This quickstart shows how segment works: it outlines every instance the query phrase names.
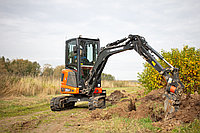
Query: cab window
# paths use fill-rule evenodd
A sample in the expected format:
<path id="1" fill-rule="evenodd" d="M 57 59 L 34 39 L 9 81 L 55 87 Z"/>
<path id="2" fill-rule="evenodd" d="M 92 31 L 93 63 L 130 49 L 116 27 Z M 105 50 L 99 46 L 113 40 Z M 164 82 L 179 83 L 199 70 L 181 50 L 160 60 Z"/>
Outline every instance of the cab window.
<path id="1" fill-rule="evenodd" d="M 69 54 L 67 55 L 68 57 L 67 56 L 68 61 L 67 64 L 71 66 L 77 66 L 77 51 L 75 50 L 77 46 L 76 45 L 76 40 L 73 40 L 67 43 L 67 51 L 65 51 Z"/>
<path id="2" fill-rule="evenodd" d="M 81 61 L 82 65 L 91 65 L 93 66 L 96 61 L 97 57 L 97 53 L 98 43 L 95 41 L 81 41 L 80 46 L 80 51 Z"/>

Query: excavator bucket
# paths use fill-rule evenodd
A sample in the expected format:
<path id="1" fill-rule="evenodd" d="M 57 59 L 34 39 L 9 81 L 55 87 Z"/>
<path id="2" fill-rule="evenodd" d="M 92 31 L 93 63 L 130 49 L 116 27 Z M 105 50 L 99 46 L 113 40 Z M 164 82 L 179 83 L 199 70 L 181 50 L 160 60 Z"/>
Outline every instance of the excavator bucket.
<path id="1" fill-rule="evenodd" d="M 171 114 L 169 113 L 175 112 L 175 109 L 172 104 L 172 100 L 171 100 L 167 98 L 166 98 L 164 102 L 164 110 L 165 112 Z"/>
<path id="2" fill-rule="evenodd" d="M 175 112 L 177 112 L 180 106 L 181 100 L 180 102 L 181 95 L 176 94 L 171 92 L 167 92 L 163 95 L 165 99 L 164 102 L 164 107 L 165 115 L 165 119 L 170 119 Z"/>
<path id="3" fill-rule="evenodd" d="M 172 114 L 177 111 L 173 105 L 173 101 L 167 97 L 166 97 L 164 101 L 164 107 L 165 115 L 165 119 L 170 119 L 171 114 Z"/>

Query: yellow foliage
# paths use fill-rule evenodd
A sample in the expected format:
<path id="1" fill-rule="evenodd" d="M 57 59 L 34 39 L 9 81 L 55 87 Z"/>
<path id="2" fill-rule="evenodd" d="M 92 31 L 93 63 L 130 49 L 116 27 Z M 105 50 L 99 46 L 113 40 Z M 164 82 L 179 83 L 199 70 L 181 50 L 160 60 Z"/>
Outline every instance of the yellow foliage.
<path id="1" fill-rule="evenodd" d="M 171 49 L 171 51 L 169 52 L 162 51 L 162 53 L 161 53 L 166 60 L 175 67 L 178 68 L 179 68 L 179 76 L 181 81 L 185 86 L 185 92 L 189 92 L 194 93 L 195 91 L 199 91 L 197 92 L 200 93 L 200 49 L 197 49 L 197 51 L 194 47 L 190 47 L 186 46 L 180 51 L 177 49 Z M 144 66 L 145 68 L 143 72 L 138 74 L 140 75 L 138 77 L 140 82 L 142 82 L 142 83 L 148 91 L 150 91 L 156 89 L 161 88 L 165 86 L 165 84 L 162 79 L 162 76 L 151 66 L 147 63 L 145 63 Z M 166 67 L 170 67 L 165 64 L 165 63 L 160 60 L 159 59 L 159 63 L 165 68 Z"/>

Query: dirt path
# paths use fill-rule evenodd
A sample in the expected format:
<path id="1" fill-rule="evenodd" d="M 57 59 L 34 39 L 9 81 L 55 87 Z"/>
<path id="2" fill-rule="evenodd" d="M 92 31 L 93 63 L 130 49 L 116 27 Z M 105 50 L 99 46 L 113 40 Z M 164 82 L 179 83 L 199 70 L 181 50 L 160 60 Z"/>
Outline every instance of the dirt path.
<path id="1" fill-rule="evenodd" d="M 31 133 L 38 132 L 44 132 L 42 133 L 51 132 L 53 133 L 58 132 L 66 132 L 66 130 L 70 130 L 68 131 L 73 132 L 73 127 L 83 125 L 86 119 L 85 118 L 89 117 L 89 112 L 85 105 L 80 105 L 83 107 L 79 107 L 79 105 L 76 106 L 78 106 L 71 110 L 66 110 L 57 112 L 53 112 L 49 109 L 45 111 L 42 111 L 26 115 L 19 116 L 7 118 L 0 120 L 0 132 L 33 132 Z"/>
<path id="2" fill-rule="evenodd" d="M 42 120 L 41 124 L 37 126 L 38 127 L 33 129 L 29 132 L 35 133 L 33 132 L 53 132 L 51 133 L 60 132 L 74 132 L 76 128 L 82 126 L 88 121 L 87 117 L 89 117 L 89 110 L 85 108 L 75 108 L 71 110 L 66 110 L 58 112 L 53 112 L 56 114 L 53 117 L 49 116 Z"/>

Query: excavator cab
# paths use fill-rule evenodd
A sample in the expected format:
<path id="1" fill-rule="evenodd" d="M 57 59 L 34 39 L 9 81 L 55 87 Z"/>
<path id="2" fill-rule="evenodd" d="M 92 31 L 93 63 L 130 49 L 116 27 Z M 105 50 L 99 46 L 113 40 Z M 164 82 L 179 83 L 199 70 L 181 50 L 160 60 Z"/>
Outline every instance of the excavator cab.
<path id="1" fill-rule="evenodd" d="M 74 38 L 66 41 L 65 54 L 65 68 L 62 72 L 61 83 L 61 93 L 66 94 L 80 94 L 82 93 L 82 89 L 85 88 L 85 81 L 87 80 L 89 73 L 93 67 L 97 59 L 98 54 L 100 50 L 100 43 L 99 39 L 93 39 L 78 37 L 79 38 Z M 98 81 L 99 85 L 98 87 L 100 87 L 100 81 Z"/>

